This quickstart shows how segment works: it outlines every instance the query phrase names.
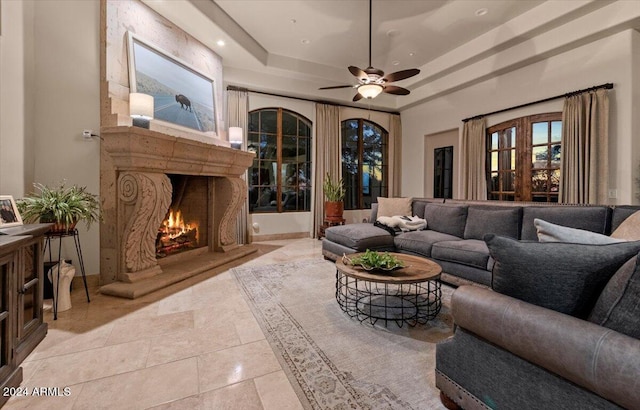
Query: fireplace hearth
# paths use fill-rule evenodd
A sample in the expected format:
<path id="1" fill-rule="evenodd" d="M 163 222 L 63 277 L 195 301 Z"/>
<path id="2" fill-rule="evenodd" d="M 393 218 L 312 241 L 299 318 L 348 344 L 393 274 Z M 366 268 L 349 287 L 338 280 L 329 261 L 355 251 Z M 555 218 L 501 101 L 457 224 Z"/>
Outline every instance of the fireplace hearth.
<path id="1" fill-rule="evenodd" d="M 239 247 L 236 238 L 236 219 L 247 193 L 246 182 L 240 177 L 251 164 L 255 154 L 198 141 L 168 135 L 151 130 L 134 127 L 104 127 L 101 131 L 101 196 L 104 219 L 101 234 L 101 293 L 132 298 L 138 297 L 206 270 L 217 264 L 226 263 L 256 251 L 250 246 Z M 194 253 L 203 263 L 194 263 L 193 258 L 185 265 L 183 256 Z M 182 227 L 175 227 L 176 219 L 182 219 Z M 181 269 L 172 269 L 173 258 Z"/>

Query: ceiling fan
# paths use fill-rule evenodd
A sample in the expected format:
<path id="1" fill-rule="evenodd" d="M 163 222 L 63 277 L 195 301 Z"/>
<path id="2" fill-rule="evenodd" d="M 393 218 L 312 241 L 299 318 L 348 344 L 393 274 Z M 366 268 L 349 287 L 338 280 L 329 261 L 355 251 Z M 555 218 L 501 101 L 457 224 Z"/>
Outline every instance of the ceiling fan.
<path id="1" fill-rule="evenodd" d="M 349 66 L 348 69 L 358 80 L 358 84 L 352 85 L 348 85 L 332 86 L 319 88 L 319 90 L 346 88 L 357 88 L 358 93 L 354 96 L 353 101 L 357 101 L 363 98 L 372 99 L 382 92 L 397 95 L 408 95 L 411 91 L 401 87 L 387 84 L 395 81 L 399 81 L 416 75 L 421 71 L 417 68 L 403 70 L 389 74 L 385 76 L 382 70 L 372 67 L 371 63 L 372 35 L 372 0 L 369 0 L 369 66 L 363 70 L 355 66 Z"/>

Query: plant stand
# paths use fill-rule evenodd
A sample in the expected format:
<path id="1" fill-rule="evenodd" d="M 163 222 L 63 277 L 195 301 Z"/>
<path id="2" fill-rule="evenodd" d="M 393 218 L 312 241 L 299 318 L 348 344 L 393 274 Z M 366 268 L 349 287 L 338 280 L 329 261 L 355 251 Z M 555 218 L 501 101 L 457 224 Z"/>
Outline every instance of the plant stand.
<path id="1" fill-rule="evenodd" d="M 45 241 L 43 251 L 44 254 L 48 249 L 50 263 L 52 260 L 52 252 L 51 239 L 58 239 L 58 264 L 61 260 L 61 251 L 62 239 L 68 237 L 73 237 L 80 268 L 88 303 L 90 299 L 88 288 L 81 246 L 79 238 L 79 233 L 77 229 L 73 229 L 66 231 L 50 231 L 45 234 Z M 58 273 L 56 283 L 53 285 L 56 286 L 53 299 L 53 310 L 54 320 L 57 320 L 57 307 L 58 301 L 55 295 L 58 294 L 59 289 L 60 273 Z"/>
<path id="2" fill-rule="evenodd" d="M 339 220 L 328 219 L 326 218 L 325 217 L 323 225 L 321 225 L 318 231 L 318 239 L 322 239 L 325 235 L 325 231 L 328 227 L 335 226 L 344 225 L 345 223 L 345 219 L 343 218 Z"/>

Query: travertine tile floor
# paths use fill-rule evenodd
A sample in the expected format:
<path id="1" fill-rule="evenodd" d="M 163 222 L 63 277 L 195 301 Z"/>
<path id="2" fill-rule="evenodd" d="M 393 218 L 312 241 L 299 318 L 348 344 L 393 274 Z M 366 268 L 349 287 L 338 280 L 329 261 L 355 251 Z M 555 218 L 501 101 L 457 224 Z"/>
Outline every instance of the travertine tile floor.
<path id="1" fill-rule="evenodd" d="M 104 296 L 91 288 L 91 303 L 87 303 L 83 287 L 76 287 L 72 293 L 72 310 L 59 313 L 57 322 L 53 320 L 50 307 L 45 307 L 45 319 L 49 325 L 48 335 L 23 363 L 24 380 L 20 386 L 32 389 L 36 387 L 60 387 L 60 396 L 12 397 L 4 408 L 9 409 L 184 409 L 298 409 L 303 408 L 243 297 L 234 277 L 228 270 L 220 269 L 207 272 L 150 295 L 134 300 Z M 253 259 L 245 264 L 270 264 L 321 256 L 321 242 L 313 239 L 267 242 L 282 247 Z"/>

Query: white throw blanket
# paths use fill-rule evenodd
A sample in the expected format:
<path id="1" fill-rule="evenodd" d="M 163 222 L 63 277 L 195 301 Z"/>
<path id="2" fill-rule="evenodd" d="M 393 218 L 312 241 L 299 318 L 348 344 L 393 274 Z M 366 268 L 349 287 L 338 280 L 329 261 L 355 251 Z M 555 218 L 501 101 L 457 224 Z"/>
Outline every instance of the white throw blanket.
<path id="1" fill-rule="evenodd" d="M 427 221 L 417 216 L 393 216 L 389 217 L 381 216 L 376 221 L 392 228 L 398 228 L 404 231 L 409 231 L 422 230 L 427 228 Z"/>

